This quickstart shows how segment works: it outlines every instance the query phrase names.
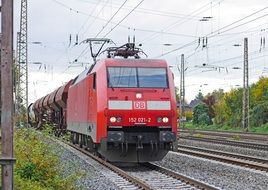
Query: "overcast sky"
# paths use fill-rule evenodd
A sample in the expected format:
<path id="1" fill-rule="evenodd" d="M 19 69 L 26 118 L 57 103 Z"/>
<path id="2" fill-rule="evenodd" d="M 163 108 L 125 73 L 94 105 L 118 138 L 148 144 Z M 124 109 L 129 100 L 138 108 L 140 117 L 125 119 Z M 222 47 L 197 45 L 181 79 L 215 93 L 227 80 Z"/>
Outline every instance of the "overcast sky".
<path id="1" fill-rule="evenodd" d="M 79 73 L 88 65 L 93 63 L 86 45 L 75 45 L 77 34 L 79 43 L 86 38 L 99 37 L 111 38 L 118 46 L 127 42 L 128 35 L 135 35 L 137 44 L 142 44 L 142 48 L 149 58 L 165 59 L 172 68 L 175 75 L 175 84 L 179 87 L 179 73 L 177 67 L 180 63 L 181 54 L 185 54 L 187 70 L 185 74 L 186 98 L 189 102 L 200 91 L 204 94 L 211 92 L 215 89 L 222 88 L 226 91 L 243 84 L 242 77 L 242 70 L 232 68 L 243 66 L 243 39 L 248 36 L 249 42 L 249 55 L 250 83 L 255 82 L 261 75 L 268 76 L 268 52 L 268 0 L 180 0 L 172 0 L 166 1 L 158 0 L 50 0 L 28 0 L 28 30 L 29 52 L 29 98 L 30 102 L 50 92 Z M 19 1 L 15 1 L 15 38 L 19 27 L 20 5 Z M 80 65 L 75 65 L 71 62 L 77 59 Z M 260 42 L 265 38 L 266 44 Z M 42 42 L 39 45 L 33 42 Z M 43 65 L 32 64 L 37 62 Z"/>

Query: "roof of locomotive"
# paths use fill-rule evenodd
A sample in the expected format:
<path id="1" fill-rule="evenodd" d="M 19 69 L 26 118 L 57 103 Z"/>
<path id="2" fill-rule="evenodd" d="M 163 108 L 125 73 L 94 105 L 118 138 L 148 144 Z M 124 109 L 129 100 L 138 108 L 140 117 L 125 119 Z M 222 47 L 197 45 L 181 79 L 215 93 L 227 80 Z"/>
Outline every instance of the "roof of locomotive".
<path id="1" fill-rule="evenodd" d="M 85 79 L 89 74 L 94 73 L 99 69 L 102 69 L 104 65 L 105 66 L 121 66 L 125 67 L 129 66 L 151 67 L 167 67 L 167 63 L 165 60 L 159 59 L 136 59 L 110 58 L 105 58 L 107 59 L 102 59 L 97 62 L 96 65 L 92 65 L 91 67 L 86 69 L 75 78 L 72 84 L 73 85 L 74 85 Z"/>
<path id="2" fill-rule="evenodd" d="M 105 62 L 106 65 L 111 66 L 109 65 L 114 65 L 129 66 L 130 64 L 136 66 L 153 66 L 151 67 L 158 66 L 167 66 L 167 64 L 165 60 L 159 59 L 118 59 L 120 58 L 116 59 L 109 58 L 105 59 L 104 59 L 100 61 Z"/>

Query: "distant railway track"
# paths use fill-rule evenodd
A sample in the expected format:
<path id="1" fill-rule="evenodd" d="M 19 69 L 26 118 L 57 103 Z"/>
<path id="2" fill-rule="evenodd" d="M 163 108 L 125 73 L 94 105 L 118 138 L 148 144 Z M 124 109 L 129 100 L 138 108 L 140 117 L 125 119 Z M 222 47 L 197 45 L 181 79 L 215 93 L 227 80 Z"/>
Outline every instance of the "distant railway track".
<path id="1" fill-rule="evenodd" d="M 119 184 L 123 187 L 120 189 L 143 189 L 143 190 L 162 189 L 164 187 L 168 189 L 189 189 L 216 190 L 217 188 L 208 184 L 204 183 L 198 181 L 182 175 L 154 164 L 150 163 L 141 164 L 134 167 L 132 166 L 126 170 L 125 166 L 120 168 L 90 153 L 84 149 L 79 147 L 80 146 L 68 143 L 68 145 L 74 148 L 98 162 L 111 170 L 129 182 L 133 184 L 133 185 L 121 183 Z M 146 171 L 146 175 L 144 175 L 144 170 Z"/>
<path id="2" fill-rule="evenodd" d="M 237 132 L 219 131 L 202 130 L 196 129 L 191 130 L 187 129 L 180 129 L 180 132 L 182 135 L 187 134 L 195 135 L 198 134 L 202 135 L 213 136 L 229 138 L 235 138 L 246 139 L 260 141 L 266 141 L 268 144 L 268 134 L 251 133 L 247 132 Z"/>
<path id="3" fill-rule="evenodd" d="M 218 144 L 228 145 L 240 147 L 247 148 L 255 149 L 260 150 L 268 151 L 268 146 L 267 144 L 255 143 L 251 142 L 235 141 L 219 139 L 207 138 L 200 137 L 186 136 L 181 136 L 180 139 L 182 139 L 198 141 L 208 142 Z"/>
<path id="4" fill-rule="evenodd" d="M 193 146 L 178 145 L 178 152 L 186 154 L 214 160 L 241 166 L 254 169 L 268 172 L 268 160 L 263 158 L 248 156 L 243 155 L 239 154 L 229 153 L 221 151 L 217 151 L 209 149 L 193 147 Z"/>

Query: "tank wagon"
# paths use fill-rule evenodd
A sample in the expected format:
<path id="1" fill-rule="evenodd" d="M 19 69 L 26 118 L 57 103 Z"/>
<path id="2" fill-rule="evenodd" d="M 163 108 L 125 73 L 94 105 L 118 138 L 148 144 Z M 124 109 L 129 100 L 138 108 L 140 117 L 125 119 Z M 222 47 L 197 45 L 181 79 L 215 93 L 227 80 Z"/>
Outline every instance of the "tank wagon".
<path id="1" fill-rule="evenodd" d="M 44 122 L 51 123 L 55 128 L 58 135 L 65 132 L 66 130 L 71 132 L 71 139 L 73 143 L 80 144 L 81 147 L 85 147 L 90 151 L 97 153 L 109 161 L 116 162 L 137 162 L 160 161 L 176 144 L 176 137 L 177 131 L 175 89 L 173 79 L 173 75 L 166 61 L 155 59 L 136 59 L 114 58 L 107 58 L 99 61 L 90 68 L 87 69 L 75 78 L 57 89 L 53 92 L 37 100 L 32 106 L 35 116 L 37 127 L 41 127 Z"/>

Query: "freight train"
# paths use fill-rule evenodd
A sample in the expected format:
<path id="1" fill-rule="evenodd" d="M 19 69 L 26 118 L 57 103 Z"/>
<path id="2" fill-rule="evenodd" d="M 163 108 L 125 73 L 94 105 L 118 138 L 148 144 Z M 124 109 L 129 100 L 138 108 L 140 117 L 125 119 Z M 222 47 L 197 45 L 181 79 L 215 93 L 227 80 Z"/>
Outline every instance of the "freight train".
<path id="1" fill-rule="evenodd" d="M 71 133 L 71 141 L 76 144 L 98 154 L 111 162 L 140 162 L 159 161 L 171 150 L 176 146 L 177 140 L 176 101 L 175 96 L 174 77 L 166 61 L 155 59 L 147 59 L 129 58 L 129 56 L 136 55 L 135 49 L 123 48 L 115 49 L 112 57 L 109 51 L 109 58 L 101 59 L 76 77 L 47 95 L 34 102 L 31 106 L 33 113 L 31 118 L 34 118 L 37 128 L 41 128 L 44 123 L 48 123 L 55 127 L 55 134 L 59 135 L 68 131 Z M 115 57 L 116 53 L 121 55 L 124 58 L 119 58 Z M 132 47 L 130 43 L 126 47 Z"/>

